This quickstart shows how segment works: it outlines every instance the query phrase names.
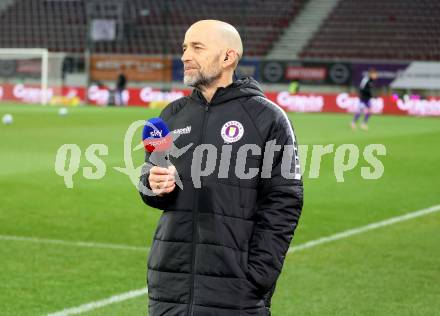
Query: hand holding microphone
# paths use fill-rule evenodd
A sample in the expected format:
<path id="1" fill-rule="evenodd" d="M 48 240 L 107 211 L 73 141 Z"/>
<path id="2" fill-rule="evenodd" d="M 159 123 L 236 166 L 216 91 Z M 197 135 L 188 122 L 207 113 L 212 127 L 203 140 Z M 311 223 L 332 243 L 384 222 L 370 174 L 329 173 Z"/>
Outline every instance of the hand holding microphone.
<path id="1" fill-rule="evenodd" d="M 143 130 L 143 142 L 145 150 L 150 153 L 150 161 L 155 165 L 150 169 L 150 173 L 148 178 L 149 184 L 153 192 L 154 193 L 160 196 L 171 192 L 175 189 L 176 185 L 175 179 L 176 169 L 169 161 L 167 158 L 167 151 L 171 148 L 173 140 L 168 128 L 163 120 L 159 118 L 152 118 L 147 121 Z"/>
<path id="2" fill-rule="evenodd" d="M 176 186 L 175 179 L 174 175 L 176 170 L 172 165 L 167 168 L 163 168 L 161 167 L 155 166 L 150 169 L 150 174 L 148 180 L 153 193 L 157 194 L 161 196 L 168 193 L 172 192 Z"/>

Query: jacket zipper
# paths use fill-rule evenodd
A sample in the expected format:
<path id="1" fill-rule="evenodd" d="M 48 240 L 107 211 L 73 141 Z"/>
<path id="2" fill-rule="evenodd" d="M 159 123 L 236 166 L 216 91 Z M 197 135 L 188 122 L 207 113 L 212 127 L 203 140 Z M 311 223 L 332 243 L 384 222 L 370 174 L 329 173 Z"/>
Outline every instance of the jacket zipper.
<path id="1" fill-rule="evenodd" d="M 195 277 L 195 265 L 197 242 L 197 228 L 198 206 L 198 202 L 199 192 L 196 188 L 195 195 L 193 206 L 193 229 L 192 248 L 191 271 L 191 278 L 190 282 L 191 286 L 190 291 L 190 302 L 188 310 L 188 316 L 192 316 L 193 314 L 194 295 Z M 206 123 L 206 119 L 209 113 L 209 103 L 205 103 L 204 106 L 205 106 L 203 115 L 202 130 L 201 139 L 200 144 L 203 144 L 204 139 L 205 135 Z M 202 183 L 203 185 L 203 180 Z"/>

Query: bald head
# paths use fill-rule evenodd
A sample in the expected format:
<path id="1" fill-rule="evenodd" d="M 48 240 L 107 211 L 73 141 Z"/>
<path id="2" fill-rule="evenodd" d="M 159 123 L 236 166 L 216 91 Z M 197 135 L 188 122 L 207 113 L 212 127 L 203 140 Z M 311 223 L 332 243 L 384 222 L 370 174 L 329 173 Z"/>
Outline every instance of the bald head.
<path id="1" fill-rule="evenodd" d="M 185 34 L 183 45 L 183 51 L 182 60 L 184 64 L 184 82 L 189 85 L 198 87 L 205 86 L 209 86 L 216 82 L 222 82 L 225 78 L 229 81 L 243 54 L 243 45 L 238 31 L 231 25 L 225 22 L 214 20 L 202 20 L 191 25 Z"/>
<path id="2" fill-rule="evenodd" d="M 202 20 L 195 23 L 187 30 L 186 35 L 193 35 L 202 36 L 207 42 L 214 43 L 218 47 L 224 50 L 230 49 L 235 51 L 238 55 L 240 59 L 243 54 L 243 47 L 240 35 L 239 34 L 235 27 L 225 22 L 216 20 Z"/>

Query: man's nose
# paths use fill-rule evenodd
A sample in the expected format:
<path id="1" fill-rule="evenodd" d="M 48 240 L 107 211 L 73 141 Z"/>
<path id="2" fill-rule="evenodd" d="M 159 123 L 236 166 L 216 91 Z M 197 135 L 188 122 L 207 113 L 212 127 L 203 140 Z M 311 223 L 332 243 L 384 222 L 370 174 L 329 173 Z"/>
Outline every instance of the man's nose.
<path id="1" fill-rule="evenodd" d="M 186 62 L 191 60 L 191 54 L 189 53 L 189 49 L 186 49 L 183 53 L 181 59 L 182 62 Z"/>

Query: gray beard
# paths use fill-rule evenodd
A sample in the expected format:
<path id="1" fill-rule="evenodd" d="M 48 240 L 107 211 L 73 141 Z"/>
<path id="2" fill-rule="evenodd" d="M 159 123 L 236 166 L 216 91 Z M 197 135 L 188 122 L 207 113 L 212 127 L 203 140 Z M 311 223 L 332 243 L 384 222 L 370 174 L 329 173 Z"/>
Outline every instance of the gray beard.
<path id="1" fill-rule="evenodd" d="M 208 87 L 209 86 L 214 82 L 218 80 L 221 76 L 221 72 L 218 72 L 218 73 L 211 76 L 206 76 L 202 74 L 195 78 L 193 78 L 189 76 L 184 76 L 184 84 L 191 86 L 200 90 L 204 87 Z"/>

